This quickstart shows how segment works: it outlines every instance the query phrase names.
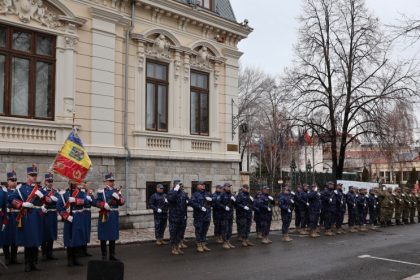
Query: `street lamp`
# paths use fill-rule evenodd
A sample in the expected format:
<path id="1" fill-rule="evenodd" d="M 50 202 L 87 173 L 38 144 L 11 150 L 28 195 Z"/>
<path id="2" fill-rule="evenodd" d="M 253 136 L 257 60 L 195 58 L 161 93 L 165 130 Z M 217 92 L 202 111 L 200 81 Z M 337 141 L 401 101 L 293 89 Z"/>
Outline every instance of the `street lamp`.
<path id="1" fill-rule="evenodd" d="M 296 164 L 295 159 L 292 159 L 292 161 L 290 165 L 290 169 L 292 174 L 292 187 L 294 184 L 295 178 Z"/>
<path id="2" fill-rule="evenodd" d="M 308 183 L 308 181 L 307 174 L 310 173 L 311 173 L 312 167 L 311 162 L 309 159 L 306 165 L 306 183 Z"/>

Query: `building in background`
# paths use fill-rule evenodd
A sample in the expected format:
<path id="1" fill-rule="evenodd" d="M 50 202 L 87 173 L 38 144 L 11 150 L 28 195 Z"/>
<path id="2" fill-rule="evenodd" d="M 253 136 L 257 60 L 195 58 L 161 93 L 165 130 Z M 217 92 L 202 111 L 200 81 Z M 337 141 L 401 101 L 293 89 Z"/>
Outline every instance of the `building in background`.
<path id="1" fill-rule="evenodd" d="M 6 170 L 16 169 L 20 181 L 25 180 L 25 167 L 33 163 L 38 164 L 41 172 L 47 172 L 58 150 L 71 130 L 74 111 L 76 125 L 93 162 L 88 179 L 95 190 L 102 185 L 102 176 L 109 171 L 115 173 L 117 184 L 121 184 L 127 200 L 126 209 L 120 213 L 126 226 L 146 227 L 151 225 L 150 211 L 146 209 L 147 199 L 159 181 L 167 187 L 175 179 L 182 180 L 190 193 L 197 180 L 208 181 L 209 188 L 226 181 L 239 188 L 240 175 L 237 133 L 232 132 L 232 115 L 236 113 L 232 105 L 238 95 L 238 61 L 242 54 L 238 49 L 238 42 L 247 37 L 252 30 L 245 24 L 237 23 L 229 0 L 186 1 L 164 0 L 37 0 L 11 0 L 0 2 L 0 181 L 5 181 Z M 66 184 L 61 181 L 58 185 L 62 187 Z"/>

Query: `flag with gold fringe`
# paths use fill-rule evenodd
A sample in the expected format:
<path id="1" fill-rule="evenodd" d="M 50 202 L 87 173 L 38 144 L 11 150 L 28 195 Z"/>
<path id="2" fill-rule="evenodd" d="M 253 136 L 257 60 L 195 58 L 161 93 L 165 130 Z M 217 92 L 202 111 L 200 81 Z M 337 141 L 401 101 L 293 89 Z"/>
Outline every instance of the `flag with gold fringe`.
<path id="1" fill-rule="evenodd" d="M 53 164 L 53 168 L 54 172 L 73 181 L 77 183 L 81 183 L 85 178 L 92 164 L 87 152 L 85 149 L 81 140 L 77 133 L 77 129 L 73 129 L 67 138 L 61 149 L 57 155 Z"/>

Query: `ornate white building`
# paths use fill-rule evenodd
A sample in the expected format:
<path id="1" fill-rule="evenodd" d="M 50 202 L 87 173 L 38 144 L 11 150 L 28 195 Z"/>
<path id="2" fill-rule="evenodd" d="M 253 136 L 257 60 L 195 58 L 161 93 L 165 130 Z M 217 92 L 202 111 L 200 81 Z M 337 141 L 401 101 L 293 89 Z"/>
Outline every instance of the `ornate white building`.
<path id="1" fill-rule="evenodd" d="M 6 170 L 16 169 L 19 181 L 25 180 L 25 167 L 35 162 L 43 173 L 48 170 L 58 150 L 71 130 L 74 111 L 75 123 L 93 161 L 93 166 L 88 179 L 95 190 L 101 185 L 103 174 L 109 171 L 116 173 L 117 184 L 121 184 L 128 203 L 122 214 L 127 225 L 137 227 L 149 226 L 151 212 L 146 209 L 147 200 L 157 182 L 162 182 L 167 186 L 175 179 L 182 179 L 189 192 L 198 180 L 208 181 L 209 187 L 228 181 L 239 187 L 239 166 L 238 141 L 232 121 L 236 109 L 232 104 L 238 97 L 238 60 L 242 54 L 237 47 L 239 41 L 247 37 L 253 29 L 237 22 L 228 0 L 2 0 L 0 4 L 0 181 L 5 181 Z M 61 180 L 59 188 L 65 184 Z"/>

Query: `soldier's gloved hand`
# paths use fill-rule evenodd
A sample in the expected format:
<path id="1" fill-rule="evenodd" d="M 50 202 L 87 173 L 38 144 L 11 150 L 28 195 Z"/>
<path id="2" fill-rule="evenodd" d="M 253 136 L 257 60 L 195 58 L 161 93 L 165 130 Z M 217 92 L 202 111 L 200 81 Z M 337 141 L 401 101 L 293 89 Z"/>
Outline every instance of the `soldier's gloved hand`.
<path id="1" fill-rule="evenodd" d="M 58 201 L 57 197 L 53 196 L 51 196 L 51 200 L 55 202 L 57 202 Z"/>
<path id="2" fill-rule="evenodd" d="M 306 205 L 307 206 L 309 207 L 309 202 L 307 202 Z"/>
<path id="3" fill-rule="evenodd" d="M 72 223 L 73 221 L 73 216 L 68 216 L 67 219 L 68 222 Z"/>
<path id="4" fill-rule="evenodd" d="M 332 198 L 330 198 L 329 200 L 330 204 L 332 202 Z"/>
<path id="5" fill-rule="evenodd" d="M 89 202 L 92 202 L 92 200 L 91 196 L 87 195 L 89 196 L 86 197 Z"/>
<path id="6" fill-rule="evenodd" d="M 120 198 L 120 196 L 116 193 L 114 192 L 112 195 L 113 198 L 117 200 L 121 199 Z"/>
<path id="7" fill-rule="evenodd" d="M 318 187 L 315 187 L 314 190 L 316 193 L 318 191 Z"/>
<path id="8" fill-rule="evenodd" d="M 201 207 L 201 211 L 206 212 L 207 212 L 207 209 L 205 207 Z"/>
<path id="9" fill-rule="evenodd" d="M 212 201 L 212 198 L 207 196 L 206 195 L 205 199 L 210 202 Z"/>
<path id="10" fill-rule="evenodd" d="M 249 211 L 251 209 L 247 206 L 246 206 L 243 208 L 247 211 Z"/>
<path id="11" fill-rule="evenodd" d="M 181 185 L 177 184 L 174 189 L 175 191 L 179 191 L 180 187 L 180 186 Z"/>
<path id="12" fill-rule="evenodd" d="M 109 210 L 107 211 L 111 210 L 111 208 L 108 203 L 105 203 L 104 205 L 104 209 Z"/>
<path id="13" fill-rule="evenodd" d="M 267 209 L 270 213 L 272 210 L 269 206 Z"/>
<path id="14" fill-rule="evenodd" d="M 157 211 L 158 213 L 162 213 L 162 209 L 158 208 Z"/>
<path id="15" fill-rule="evenodd" d="M 252 196 L 251 197 L 250 195 L 250 199 L 253 203 L 254 199 Z"/>
<path id="16" fill-rule="evenodd" d="M 230 199 L 235 202 L 236 202 L 236 198 L 233 196 L 232 195 Z"/>
<path id="17" fill-rule="evenodd" d="M 165 203 L 168 203 L 168 201 L 166 197 L 164 200 Z"/>
<path id="18" fill-rule="evenodd" d="M 288 209 L 288 213 L 291 213 L 291 209 Z"/>
<path id="19" fill-rule="evenodd" d="M 40 198 L 42 199 L 44 196 L 40 190 L 38 190 L 35 192 L 35 196 L 36 195 Z"/>
<path id="20" fill-rule="evenodd" d="M 290 200 L 293 205 L 295 203 L 293 199 Z"/>
<path id="21" fill-rule="evenodd" d="M 272 201 L 275 199 L 271 196 L 268 196 L 268 199 Z"/>
<path id="22" fill-rule="evenodd" d="M 294 195 L 295 195 L 295 192 L 292 191 L 291 194 Z"/>
<path id="23" fill-rule="evenodd" d="M 336 190 L 333 191 L 335 192 L 333 193 L 338 194 L 338 191 Z"/>
<path id="24" fill-rule="evenodd" d="M 73 197 L 69 197 L 68 202 L 73 203 L 77 202 L 75 201 L 77 200 Z"/>
<path id="25" fill-rule="evenodd" d="M 227 205 L 225 208 L 226 211 L 230 211 L 230 209 Z"/>
<path id="26" fill-rule="evenodd" d="M 32 203 L 28 202 L 23 202 L 22 207 L 27 208 L 33 208 L 34 206 Z"/>
<path id="27" fill-rule="evenodd" d="M 3 224 L 1 229 L 2 233 L 6 228 L 6 224 Z"/>
<path id="28" fill-rule="evenodd" d="M 48 211 L 46 207 L 44 206 L 46 205 L 42 205 L 41 210 L 43 213 L 47 213 Z"/>

